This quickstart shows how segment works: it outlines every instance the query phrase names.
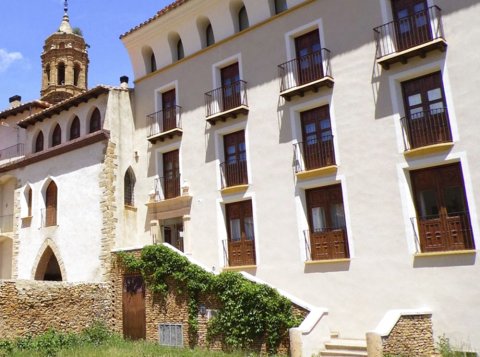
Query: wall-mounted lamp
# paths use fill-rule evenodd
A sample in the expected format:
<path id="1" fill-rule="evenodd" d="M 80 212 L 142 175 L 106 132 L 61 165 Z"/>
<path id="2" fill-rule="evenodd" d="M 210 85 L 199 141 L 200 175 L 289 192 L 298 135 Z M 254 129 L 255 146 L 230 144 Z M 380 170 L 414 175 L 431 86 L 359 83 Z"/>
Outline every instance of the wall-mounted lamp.
<path id="1" fill-rule="evenodd" d="M 206 310 L 206 306 L 203 304 L 202 303 L 199 307 L 199 314 L 203 317 L 205 316 L 207 311 Z"/>

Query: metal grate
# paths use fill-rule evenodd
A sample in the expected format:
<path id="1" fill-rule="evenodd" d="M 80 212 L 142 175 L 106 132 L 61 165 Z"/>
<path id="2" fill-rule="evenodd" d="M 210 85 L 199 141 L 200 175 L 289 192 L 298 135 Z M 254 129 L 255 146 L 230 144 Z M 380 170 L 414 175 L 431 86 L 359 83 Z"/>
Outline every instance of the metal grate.
<path id="1" fill-rule="evenodd" d="M 179 347 L 183 347 L 183 324 L 159 324 L 159 344 L 165 346 Z"/>

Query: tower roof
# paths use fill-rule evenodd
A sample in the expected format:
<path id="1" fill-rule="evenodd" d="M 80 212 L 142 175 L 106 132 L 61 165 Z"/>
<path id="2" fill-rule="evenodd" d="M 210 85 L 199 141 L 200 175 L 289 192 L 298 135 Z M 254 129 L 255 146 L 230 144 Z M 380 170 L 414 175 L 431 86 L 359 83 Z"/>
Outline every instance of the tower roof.
<path id="1" fill-rule="evenodd" d="M 69 21 L 68 10 L 68 2 L 69 1 L 65 0 L 64 5 L 64 13 L 62 21 L 58 30 L 58 32 L 60 32 L 68 34 L 73 34 L 73 31 Z"/>

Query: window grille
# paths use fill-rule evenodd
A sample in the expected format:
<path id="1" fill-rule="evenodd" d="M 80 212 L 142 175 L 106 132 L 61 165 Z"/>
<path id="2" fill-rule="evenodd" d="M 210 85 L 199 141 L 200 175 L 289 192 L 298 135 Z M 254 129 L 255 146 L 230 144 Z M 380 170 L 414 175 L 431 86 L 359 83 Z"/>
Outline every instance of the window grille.
<path id="1" fill-rule="evenodd" d="M 179 347 L 183 347 L 183 328 L 182 324 L 159 324 L 159 344 L 164 346 Z"/>

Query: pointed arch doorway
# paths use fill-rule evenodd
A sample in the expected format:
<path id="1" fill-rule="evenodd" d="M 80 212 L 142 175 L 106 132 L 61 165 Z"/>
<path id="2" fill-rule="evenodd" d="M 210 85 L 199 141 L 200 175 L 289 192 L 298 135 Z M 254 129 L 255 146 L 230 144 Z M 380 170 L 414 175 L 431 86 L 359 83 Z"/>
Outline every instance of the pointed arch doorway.
<path id="1" fill-rule="evenodd" d="M 43 252 L 36 266 L 34 277 L 35 280 L 44 281 L 64 281 L 65 279 L 64 274 L 62 270 L 56 255 L 50 246 L 47 246 Z"/>

